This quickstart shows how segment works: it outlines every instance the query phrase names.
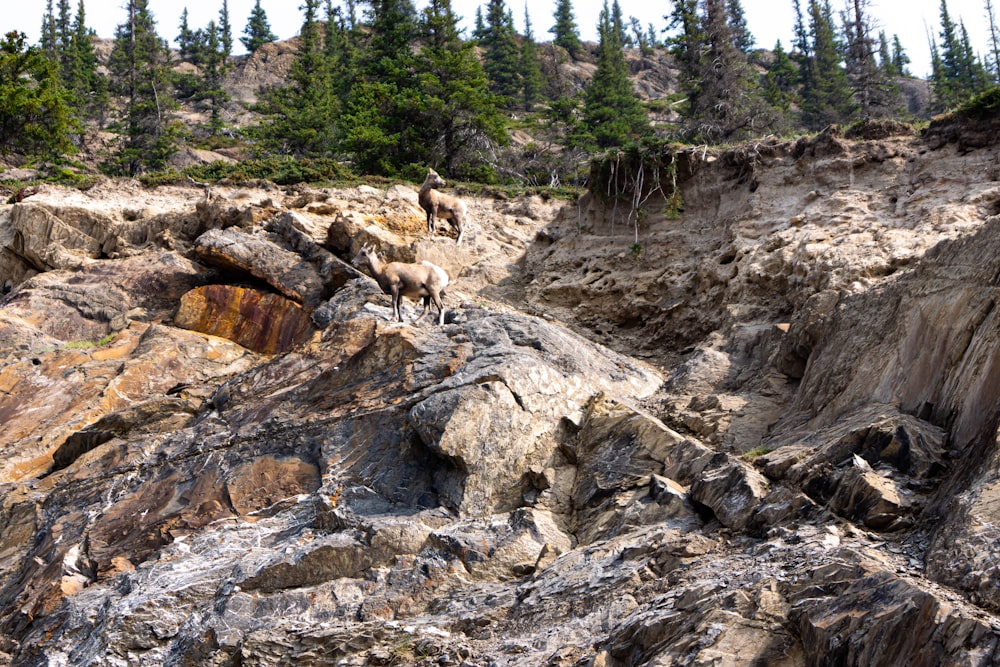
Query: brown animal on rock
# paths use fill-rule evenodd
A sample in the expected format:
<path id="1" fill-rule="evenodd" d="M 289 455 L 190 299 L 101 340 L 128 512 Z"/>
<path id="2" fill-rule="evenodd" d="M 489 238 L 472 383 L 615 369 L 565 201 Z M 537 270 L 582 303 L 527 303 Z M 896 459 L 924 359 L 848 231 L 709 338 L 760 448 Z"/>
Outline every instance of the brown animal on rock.
<path id="1" fill-rule="evenodd" d="M 366 245 L 361 248 L 354 258 L 352 263 L 359 268 L 367 267 L 370 273 L 385 294 L 391 295 L 394 315 L 399 322 L 403 322 L 400 307 L 401 298 L 405 296 L 414 300 L 423 299 L 424 310 L 416 322 L 422 320 L 427 314 L 432 300 L 438 310 L 438 324 L 444 324 L 444 310 L 441 298 L 449 281 L 449 276 L 442 268 L 428 261 L 423 261 L 416 263 L 392 262 L 383 264 L 374 248 Z"/>
<path id="2" fill-rule="evenodd" d="M 446 183 L 436 171 L 430 169 L 420 189 L 418 200 L 421 207 L 425 210 L 427 216 L 428 234 L 434 235 L 436 218 L 447 219 L 458 232 L 457 245 L 461 244 L 463 233 L 463 228 L 467 210 L 466 204 L 462 200 L 434 189 L 434 188 L 445 187 Z"/>

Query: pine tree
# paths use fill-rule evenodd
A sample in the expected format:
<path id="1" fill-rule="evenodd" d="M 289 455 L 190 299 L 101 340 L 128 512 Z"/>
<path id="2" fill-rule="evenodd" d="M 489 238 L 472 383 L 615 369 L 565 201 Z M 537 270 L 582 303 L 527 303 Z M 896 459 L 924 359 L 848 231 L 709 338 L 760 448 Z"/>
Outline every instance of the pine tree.
<path id="1" fill-rule="evenodd" d="M 273 42 L 278 38 L 271 30 L 266 13 L 260 4 L 260 0 L 256 0 L 254 7 L 251 12 L 243 32 L 244 36 L 239 39 L 249 53 L 253 53 L 265 43 Z"/>
<path id="2" fill-rule="evenodd" d="M 362 52 L 358 81 L 351 89 L 341 121 L 344 148 L 353 158 L 361 172 L 376 174 L 396 174 L 402 166 L 424 162 L 428 149 L 415 139 L 420 130 L 415 124 L 422 110 L 422 95 L 411 48 L 418 35 L 415 9 L 409 0 L 374 0 L 368 12 L 367 43 Z"/>
<path id="3" fill-rule="evenodd" d="M 836 39 L 829 1 L 809 0 L 810 27 L 812 40 L 810 57 L 807 62 L 802 93 L 803 120 L 810 129 L 821 129 L 829 124 L 847 122 L 856 111 L 846 73 L 840 64 L 841 58 Z"/>
<path id="4" fill-rule="evenodd" d="M 210 115 L 208 128 L 211 136 L 218 136 L 224 128 L 222 117 L 222 110 L 229 97 L 223 86 L 223 79 L 229 67 L 223 39 L 223 30 L 212 20 L 204 31 L 198 31 L 195 49 L 201 72 L 201 82 L 195 97 L 207 105 Z"/>
<path id="5" fill-rule="evenodd" d="M 161 169 L 175 150 L 174 141 L 176 131 L 173 115 L 176 105 L 169 93 L 168 57 L 169 53 L 166 42 L 157 35 L 153 16 L 148 7 L 147 0 L 128 0 L 128 19 L 116 27 L 114 44 L 109 60 L 109 68 L 112 74 L 112 91 L 123 98 L 123 114 L 118 128 L 120 141 L 118 153 L 111 158 L 106 166 L 113 171 L 133 176 L 150 169 Z"/>
<path id="6" fill-rule="evenodd" d="M 60 71 L 60 78 L 64 86 L 68 88 L 71 84 L 72 66 L 73 55 L 72 50 L 72 42 L 73 36 L 70 0 L 58 0 L 58 13 L 55 19 L 56 48 Z"/>
<path id="7" fill-rule="evenodd" d="M 27 47 L 25 34 L 12 30 L 0 39 L 0 154 L 17 152 L 54 158 L 74 150 L 69 140 L 72 123 L 69 109 L 64 98 L 56 67 L 41 48 Z"/>
<path id="8" fill-rule="evenodd" d="M 67 88 L 78 116 L 82 118 L 94 118 L 103 124 L 103 119 L 107 109 L 108 95 L 108 86 L 107 79 L 98 73 L 98 57 L 93 43 L 94 31 L 86 27 L 86 14 L 83 0 L 79 0 L 72 30 L 72 56 Z"/>
<path id="9" fill-rule="evenodd" d="M 303 6 L 304 18 L 300 33 L 300 42 L 290 69 L 286 85 L 271 92 L 257 108 L 265 117 L 253 133 L 264 147 L 279 153 L 300 157 L 327 157 L 335 154 L 337 143 L 336 129 L 339 105 L 330 82 L 330 71 L 323 45 L 322 27 L 319 18 L 320 0 L 306 0 Z"/>
<path id="10" fill-rule="evenodd" d="M 478 40 L 483 49 L 484 67 L 492 90 L 500 99 L 504 106 L 512 106 L 515 100 L 520 98 L 522 89 L 520 51 L 517 44 L 515 30 L 504 0 L 489 0 L 487 7 L 485 32 Z"/>
<path id="11" fill-rule="evenodd" d="M 610 15 L 611 19 L 611 26 L 615 33 L 619 44 L 624 47 L 628 45 L 628 36 L 625 29 L 623 14 L 618 0 L 612 0 Z"/>
<path id="12" fill-rule="evenodd" d="M 778 39 L 773 50 L 773 60 L 764 78 L 764 97 L 770 105 L 786 114 L 791 110 L 793 103 L 797 103 L 797 96 L 796 92 L 799 79 L 796 66 L 784 49 L 782 43 Z"/>
<path id="13" fill-rule="evenodd" d="M 701 84 L 700 78 L 701 74 L 700 67 L 702 50 L 706 40 L 698 12 L 698 0 L 675 0 L 671 12 L 667 17 L 667 30 L 671 33 L 666 40 L 666 45 L 678 63 L 680 84 L 682 88 L 688 95 L 697 94 Z"/>
<path id="14" fill-rule="evenodd" d="M 645 110 L 632 88 L 620 38 L 620 34 L 605 0 L 600 16 L 598 28 L 599 42 L 597 66 L 592 79 L 586 86 L 581 131 L 574 140 L 578 144 L 590 144 L 601 149 L 624 145 L 648 135 L 651 129 Z"/>
<path id="15" fill-rule="evenodd" d="M 333 8 L 331 0 L 326 0 L 326 28 L 324 34 L 324 49 L 328 66 L 331 76 L 331 87 L 340 105 L 346 101 L 351 89 L 358 82 L 360 55 L 358 45 L 358 36 L 356 27 L 350 16 L 345 16 L 340 7 Z"/>
<path id="16" fill-rule="evenodd" d="M 524 18 L 525 22 L 525 33 L 521 48 L 521 63 L 520 67 L 522 82 L 524 110 L 531 111 L 541 96 L 543 85 L 543 80 L 537 46 L 531 25 L 527 2 L 526 1 Z"/>
<path id="17" fill-rule="evenodd" d="M 861 115 L 865 117 L 883 117 L 892 115 L 898 105 L 898 89 L 890 75 L 883 69 L 879 67 L 874 54 L 874 43 L 870 36 L 867 0 L 852 0 L 852 13 L 845 17 L 844 33 L 846 37 L 845 60 L 846 66 L 845 70 Z M 887 57 L 888 48 L 886 43 L 885 48 Z"/>
<path id="18" fill-rule="evenodd" d="M 735 46 L 743 53 L 749 55 L 752 51 L 755 43 L 755 39 L 749 29 L 740 0 L 727 0 L 727 8 L 730 26 L 733 36 Z"/>
<path id="19" fill-rule="evenodd" d="M 473 175 L 473 164 L 483 161 L 481 155 L 493 153 L 493 147 L 507 142 L 506 120 L 499 110 L 498 100 L 490 93 L 487 77 L 471 42 L 463 41 L 457 27 L 457 19 L 448 0 L 432 0 L 423 11 L 419 25 L 422 48 L 417 59 L 417 69 L 420 73 L 421 114 L 414 126 L 423 135 L 417 138 L 419 144 L 428 150 L 420 162 L 435 167 L 442 167 L 452 176 Z"/>
<path id="20" fill-rule="evenodd" d="M 734 21 L 728 4 L 722 0 L 704 0 L 700 32 L 702 43 L 695 66 L 697 84 L 688 88 L 689 101 L 688 122 L 692 138 L 713 143 L 741 139 L 772 127 L 775 115 L 766 104 L 755 73 L 748 62 L 747 54 L 737 48 L 738 39 L 733 34 Z"/>
<path id="21" fill-rule="evenodd" d="M 985 11 L 987 16 L 989 33 L 989 56 L 987 57 L 986 68 L 988 72 L 992 75 L 993 82 L 1000 82 L 1000 30 L 998 30 L 994 8 L 991 0 L 985 0 Z"/>
<path id="22" fill-rule="evenodd" d="M 899 76 L 899 73 L 894 69 L 888 39 L 884 31 L 879 32 L 878 64 L 879 68 L 885 73 L 890 76 Z"/>
<path id="23" fill-rule="evenodd" d="M 219 52 L 222 54 L 224 66 L 232 54 L 233 43 L 232 34 L 232 28 L 229 16 L 228 5 L 227 0 L 223 0 L 219 15 L 219 20 L 217 28 L 219 41 Z"/>
<path id="24" fill-rule="evenodd" d="M 196 50 L 196 43 L 197 39 L 195 33 L 190 27 L 188 18 L 189 16 L 186 6 L 182 11 L 180 22 L 178 35 L 174 40 L 178 47 L 178 54 L 182 61 L 189 61 Z"/>
<path id="25" fill-rule="evenodd" d="M 911 61 L 903 48 L 900 40 L 898 34 L 893 36 L 893 43 L 891 59 L 892 59 L 893 69 L 897 72 L 899 76 L 911 76 L 907 66 Z"/>
<path id="26" fill-rule="evenodd" d="M 549 32 L 554 35 L 553 43 L 563 48 L 573 57 L 578 54 L 582 46 L 572 7 L 571 0 L 558 0 L 554 16 L 555 22 Z"/>
<path id="27" fill-rule="evenodd" d="M 40 32 L 40 46 L 42 50 L 54 58 L 58 52 L 58 42 L 56 22 L 53 7 L 52 0 L 46 0 L 46 9 L 43 14 Z"/>
<path id="28" fill-rule="evenodd" d="M 629 25 L 632 33 L 630 41 L 638 48 L 643 55 L 651 55 L 656 44 L 655 35 L 655 29 L 648 34 L 637 17 L 630 17 Z M 651 42 L 650 38 L 651 34 L 653 38 Z"/>
<path id="29" fill-rule="evenodd" d="M 956 25 L 952 20 L 948 11 L 946 0 L 942 0 L 940 8 L 941 30 L 939 34 L 941 41 L 939 56 L 939 69 L 932 78 L 932 88 L 934 96 L 933 110 L 940 111 L 954 107 L 983 89 L 987 79 L 984 69 L 973 51 L 963 24 Z"/>
<path id="30" fill-rule="evenodd" d="M 989 76 L 973 48 L 964 22 L 960 22 L 961 43 L 962 51 L 962 79 L 964 87 L 967 92 L 966 98 L 984 91 L 989 81 Z"/>

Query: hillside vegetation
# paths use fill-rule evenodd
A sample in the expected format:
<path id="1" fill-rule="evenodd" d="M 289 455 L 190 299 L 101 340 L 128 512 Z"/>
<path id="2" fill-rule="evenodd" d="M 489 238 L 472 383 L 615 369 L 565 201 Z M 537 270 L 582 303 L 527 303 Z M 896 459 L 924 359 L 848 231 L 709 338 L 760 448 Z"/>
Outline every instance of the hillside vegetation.
<path id="1" fill-rule="evenodd" d="M 37 170 L 7 174 L 9 182 L 28 176 L 86 185 L 94 174 L 138 176 L 179 169 L 198 161 L 233 160 L 269 164 L 277 180 L 289 180 L 296 169 L 274 163 L 292 160 L 328 160 L 340 166 L 301 173 L 302 180 L 386 176 L 419 180 L 427 166 L 465 182 L 535 186 L 587 183 L 590 157 L 622 148 L 671 144 L 722 145 L 770 136 L 792 136 L 872 118 L 917 121 L 956 105 L 993 85 L 985 64 L 957 56 L 973 52 L 956 34 L 942 2 L 941 66 L 928 83 L 909 77 L 901 44 L 873 34 L 864 3 L 856 3 L 853 15 L 836 17 L 820 2 L 806 2 L 795 44 L 760 50 L 746 31 L 739 2 L 675 3 L 665 33 L 623 18 L 616 2 L 603 9 L 596 43 L 580 42 L 569 3 L 559 3 L 552 42 L 537 42 L 527 18 L 523 35 L 515 32 L 511 13 L 502 0 L 490 0 L 471 36 L 460 32 L 449 2 L 436 2 L 418 12 L 405 0 L 375 3 L 362 13 L 306 0 L 300 34 L 289 42 L 274 42 L 259 4 L 243 32 L 249 55 L 232 57 L 232 22 L 224 3 L 217 21 L 195 29 L 185 17 L 170 47 L 143 0 L 130 0 L 114 40 L 96 40 L 86 26 L 83 2 L 74 18 L 64 2 L 44 16 L 43 40 L 35 47 L 17 33 L 8 34 L 0 52 L 0 67 L 13 74 L 8 104 L 0 110 L 0 155 L 12 166 Z M 193 176 L 220 177 L 224 167 Z"/>

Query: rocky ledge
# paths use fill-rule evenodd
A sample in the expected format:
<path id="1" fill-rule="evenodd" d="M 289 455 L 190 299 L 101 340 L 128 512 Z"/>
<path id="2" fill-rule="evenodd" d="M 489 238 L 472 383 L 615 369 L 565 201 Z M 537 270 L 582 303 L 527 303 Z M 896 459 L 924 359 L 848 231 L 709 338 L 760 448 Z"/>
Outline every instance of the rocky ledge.
<path id="1" fill-rule="evenodd" d="M 0 213 L 0 665 L 686 665 L 995 664 L 1000 658 L 997 551 L 998 299 L 1000 189 L 990 175 L 998 149 L 893 133 L 851 136 L 830 132 L 815 138 L 685 156 L 682 212 L 653 195 L 634 218 L 589 195 L 566 205 L 539 198 L 468 197 L 471 223 L 460 248 L 443 228 L 428 238 L 413 187 L 281 190 L 271 185 L 141 188 L 132 182 L 102 182 L 84 193 L 46 186 Z M 349 261 L 361 244 L 376 245 L 389 260 L 435 262 L 450 272 L 445 325 L 414 321 L 419 308 L 407 303 L 404 323 L 393 322 L 387 296 Z"/>

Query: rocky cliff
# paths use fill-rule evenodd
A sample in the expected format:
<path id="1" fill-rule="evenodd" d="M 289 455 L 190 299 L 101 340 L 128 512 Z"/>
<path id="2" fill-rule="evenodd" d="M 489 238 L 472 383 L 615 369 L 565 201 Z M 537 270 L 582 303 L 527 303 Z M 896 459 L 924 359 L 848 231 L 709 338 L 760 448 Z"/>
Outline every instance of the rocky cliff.
<path id="1" fill-rule="evenodd" d="M 646 177 L 633 204 L 592 192 L 573 202 L 469 196 L 470 226 L 459 248 L 443 226 L 429 238 L 412 187 L 334 189 L 179 185 L 147 190 L 126 181 L 105 181 L 84 192 L 43 185 L 0 210 L 0 664 L 23 665 L 842 665 L 989 665 L 1000 661 L 997 471 L 1000 200 L 995 127 L 942 120 L 920 136 L 901 126 L 870 125 L 799 139 L 663 156 L 674 168 Z M 445 323 L 391 321 L 388 297 L 348 260 L 362 243 L 376 244 L 390 260 L 437 262 L 451 274 Z"/>

